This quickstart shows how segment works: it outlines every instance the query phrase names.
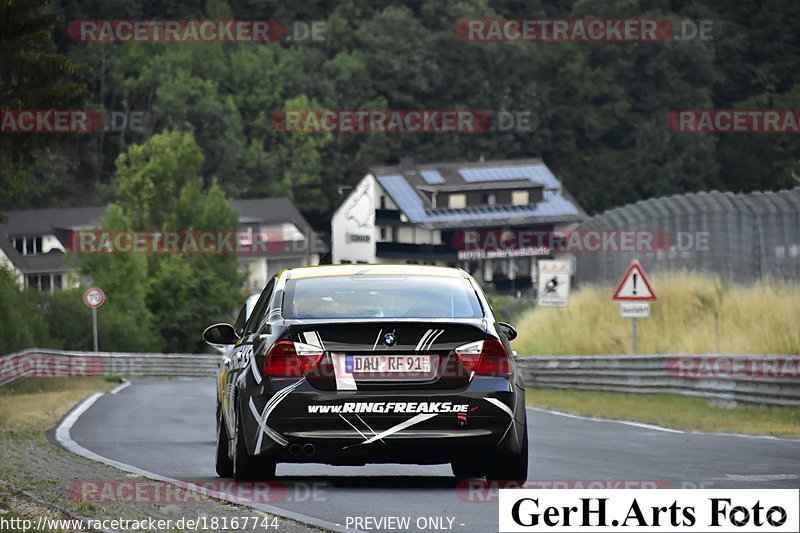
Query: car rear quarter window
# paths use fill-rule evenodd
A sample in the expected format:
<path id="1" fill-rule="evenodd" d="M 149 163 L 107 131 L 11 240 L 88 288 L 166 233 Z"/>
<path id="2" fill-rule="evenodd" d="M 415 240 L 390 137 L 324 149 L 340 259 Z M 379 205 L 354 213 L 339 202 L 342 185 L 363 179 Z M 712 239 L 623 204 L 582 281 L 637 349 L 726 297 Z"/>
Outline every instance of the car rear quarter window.
<path id="1" fill-rule="evenodd" d="M 275 278 L 272 278 L 263 291 L 252 311 L 245 328 L 245 334 L 251 334 L 256 330 L 268 311 L 268 307 L 276 282 Z"/>

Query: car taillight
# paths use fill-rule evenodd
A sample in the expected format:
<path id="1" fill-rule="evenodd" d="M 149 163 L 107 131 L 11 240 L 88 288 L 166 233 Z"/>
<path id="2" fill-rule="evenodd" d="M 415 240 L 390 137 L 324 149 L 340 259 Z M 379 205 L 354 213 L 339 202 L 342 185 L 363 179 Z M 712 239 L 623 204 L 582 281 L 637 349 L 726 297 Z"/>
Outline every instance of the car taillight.
<path id="1" fill-rule="evenodd" d="M 496 339 L 493 338 L 482 341 L 478 341 L 463 345 L 456 348 L 455 352 L 458 356 L 465 370 L 479 374 L 506 375 L 510 374 L 510 368 L 508 355 L 502 343 Z"/>
<path id="2" fill-rule="evenodd" d="M 317 368 L 322 358 L 324 351 L 319 347 L 298 342 L 284 341 L 277 341 L 269 350 L 264 361 L 264 374 L 276 376 L 301 376 Z"/>

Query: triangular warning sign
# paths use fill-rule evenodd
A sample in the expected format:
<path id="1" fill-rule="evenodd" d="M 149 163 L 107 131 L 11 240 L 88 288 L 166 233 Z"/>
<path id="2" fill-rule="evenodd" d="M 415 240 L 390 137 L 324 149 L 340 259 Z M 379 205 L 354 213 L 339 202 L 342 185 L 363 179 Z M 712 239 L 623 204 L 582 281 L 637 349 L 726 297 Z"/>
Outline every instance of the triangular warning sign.
<path id="1" fill-rule="evenodd" d="M 656 301 L 657 297 L 648 280 L 638 260 L 633 260 L 626 273 L 618 285 L 616 290 L 612 298 L 615 301 Z"/>

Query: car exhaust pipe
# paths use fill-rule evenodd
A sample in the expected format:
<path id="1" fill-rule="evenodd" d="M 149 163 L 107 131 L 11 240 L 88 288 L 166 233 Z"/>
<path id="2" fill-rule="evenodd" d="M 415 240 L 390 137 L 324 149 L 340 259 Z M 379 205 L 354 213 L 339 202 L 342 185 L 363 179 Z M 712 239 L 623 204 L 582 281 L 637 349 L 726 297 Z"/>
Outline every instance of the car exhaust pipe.
<path id="1" fill-rule="evenodd" d="M 315 444 L 307 443 L 303 445 L 302 449 L 303 453 L 307 456 L 311 456 L 315 455 L 316 449 L 314 445 Z"/>
<path id="2" fill-rule="evenodd" d="M 303 450 L 302 446 L 298 443 L 295 442 L 290 445 L 289 445 L 288 449 L 289 453 L 292 457 L 296 457 L 300 456 Z"/>

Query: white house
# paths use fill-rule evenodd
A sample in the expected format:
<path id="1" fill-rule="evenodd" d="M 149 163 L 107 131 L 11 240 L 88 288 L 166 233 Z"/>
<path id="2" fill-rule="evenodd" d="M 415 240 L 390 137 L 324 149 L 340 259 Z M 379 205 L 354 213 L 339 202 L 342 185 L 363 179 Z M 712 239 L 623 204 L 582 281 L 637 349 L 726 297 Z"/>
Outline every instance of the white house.
<path id="1" fill-rule="evenodd" d="M 551 258 L 555 256 L 545 247 L 530 246 L 487 250 L 473 242 L 500 234 L 525 230 L 544 232 L 572 229 L 588 217 L 574 199 L 541 160 L 536 159 L 418 164 L 404 164 L 392 167 L 373 167 L 346 195 L 331 219 L 331 250 L 333 263 L 413 263 L 458 266 L 488 281 L 494 282 L 499 289 L 524 289 L 530 287 L 537 275 L 537 258 Z M 474 246 L 465 246 L 465 239 Z"/>

